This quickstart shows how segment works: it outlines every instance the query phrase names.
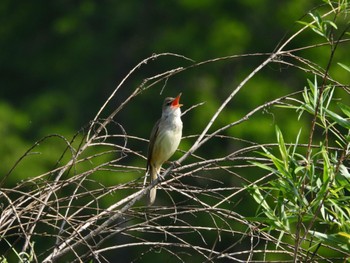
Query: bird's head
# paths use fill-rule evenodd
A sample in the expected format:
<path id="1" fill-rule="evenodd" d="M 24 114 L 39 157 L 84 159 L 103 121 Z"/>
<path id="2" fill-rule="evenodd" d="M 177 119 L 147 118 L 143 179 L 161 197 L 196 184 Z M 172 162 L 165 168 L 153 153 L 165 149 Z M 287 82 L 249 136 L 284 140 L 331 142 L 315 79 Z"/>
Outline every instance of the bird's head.
<path id="1" fill-rule="evenodd" d="M 167 114 L 165 115 L 172 114 L 181 114 L 180 106 L 184 106 L 178 102 L 180 102 L 181 93 L 176 97 L 175 98 L 169 97 L 165 98 L 163 105 L 163 114 Z"/>

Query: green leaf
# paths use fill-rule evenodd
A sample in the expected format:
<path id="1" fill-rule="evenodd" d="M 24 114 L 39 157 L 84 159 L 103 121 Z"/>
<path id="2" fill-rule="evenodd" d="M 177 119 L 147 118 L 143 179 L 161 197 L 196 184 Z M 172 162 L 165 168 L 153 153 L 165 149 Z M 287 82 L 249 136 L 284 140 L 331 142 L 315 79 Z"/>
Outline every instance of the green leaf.
<path id="1" fill-rule="evenodd" d="M 350 129 L 350 121 L 331 111 L 327 109 L 326 110 L 328 114 L 334 121 L 340 125 L 345 128 Z"/>
<path id="2" fill-rule="evenodd" d="M 295 153 L 296 155 L 296 150 L 299 143 L 299 139 L 302 131 L 302 128 L 300 128 L 296 138 L 296 142 L 295 143 L 292 151 L 292 155 L 291 155 L 294 160 Z"/>
<path id="3" fill-rule="evenodd" d="M 328 155 L 328 151 L 326 150 L 324 146 L 322 146 L 321 151 L 321 152 L 323 159 L 323 176 L 322 180 L 323 185 L 326 185 L 325 181 L 326 182 L 327 182 L 332 178 L 333 174 L 333 168 Z"/>
<path id="4" fill-rule="evenodd" d="M 327 91 L 327 96 L 325 97 L 328 97 L 328 101 L 326 103 L 325 108 L 328 109 L 331 102 L 332 102 L 333 96 L 335 89 L 335 88 L 331 86 L 327 86 L 326 90 L 324 91 Z"/>
<path id="5" fill-rule="evenodd" d="M 310 233 L 325 243 L 329 244 L 332 246 L 337 246 L 348 253 L 350 252 L 349 241 L 348 234 L 344 235 L 344 232 L 340 232 L 337 234 L 327 234 L 315 231 L 310 231 Z"/>
<path id="6" fill-rule="evenodd" d="M 337 102 L 337 104 L 341 110 L 342 110 L 345 115 L 350 118 L 350 107 L 344 104 L 339 102 L 338 104 Z"/>
<path id="7" fill-rule="evenodd" d="M 350 179 L 350 175 L 347 168 L 344 166 L 346 165 L 340 164 L 339 169 L 341 175 L 348 179 Z"/>
<path id="8" fill-rule="evenodd" d="M 270 166 L 257 162 L 249 162 L 252 164 L 265 170 L 267 170 L 275 174 L 279 173 L 278 172 L 278 171 Z"/>
<path id="9" fill-rule="evenodd" d="M 323 37 L 327 38 L 326 33 L 327 28 L 327 24 L 322 20 L 322 18 L 319 13 L 315 12 L 313 15 L 313 13 L 309 13 L 309 14 L 312 18 L 314 20 L 314 24 L 309 27 L 316 33 Z"/>
<path id="10" fill-rule="evenodd" d="M 335 29 L 338 29 L 336 24 L 332 21 L 330 20 L 325 20 L 327 21 L 323 21 L 325 22 L 331 26 Z"/>
<path id="11" fill-rule="evenodd" d="M 288 170 L 289 156 L 284 140 L 281 130 L 279 129 L 277 125 L 275 127 L 277 137 L 277 141 L 279 146 L 279 150 L 283 161 L 285 166 L 285 169 Z"/>
<path id="12" fill-rule="evenodd" d="M 317 104 L 318 95 L 317 82 L 317 78 L 315 75 L 315 79 L 313 84 L 308 78 L 307 80 L 312 96 L 312 97 L 309 95 L 311 98 L 310 103 L 312 102 L 313 109 L 315 109 Z"/>
<path id="13" fill-rule="evenodd" d="M 350 242 L 350 234 L 348 233 L 342 232 L 337 233 L 341 236 L 348 238 L 348 242 Z"/>
<path id="14" fill-rule="evenodd" d="M 275 229 L 280 229 L 287 230 L 284 224 L 278 218 L 274 213 L 274 212 L 265 200 L 265 198 L 261 193 L 259 189 L 255 184 L 254 186 L 253 186 L 249 189 L 252 195 L 255 200 L 263 209 L 264 214 L 265 214 L 268 219 L 270 223 L 270 226 Z"/>
<path id="15" fill-rule="evenodd" d="M 350 67 L 345 65 L 346 64 L 339 63 L 337 64 L 346 70 L 346 71 L 350 72 Z"/>

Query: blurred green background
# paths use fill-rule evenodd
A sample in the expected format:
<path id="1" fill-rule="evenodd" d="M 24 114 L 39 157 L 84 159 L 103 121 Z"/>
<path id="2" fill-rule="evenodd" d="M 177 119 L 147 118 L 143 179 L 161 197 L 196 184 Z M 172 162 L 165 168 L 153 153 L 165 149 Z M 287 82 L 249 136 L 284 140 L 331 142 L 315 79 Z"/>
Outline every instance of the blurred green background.
<path id="1" fill-rule="evenodd" d="M 285 1 L 259 0 L 251 1 L 205 0 L 157 1 L 19 1 L 2 0 L 0 4 L 0 134 L 1 174 L 6 173 L 14 163 L 35 141 L 48 134 L 60 134 L 70 139 L 75 132 L 91 120 L 118 83 L 138 62 L 154 53 L 169 52 L 177 53 L 198 61 L 229 55 L 272 51 L 288 30 L 293 30 L 295 21 L 320 1 L 305 1 L 301 0 Z M 184 135 L 195 134 L 201 130 L 217 107 L 229 93 L 264 57 L 254 57 L 242 59 L 224 61 L 186 71 L 170 79 L 162 95 L 159 94 L 164 82 L 142 94 L 125 113 L 117 117 L 128 133 L 147 138 L 154 123 L 159 116 L 163 98 L 183 92 L 182 100 L 186 108 L 205 100 L 205 108 L 194 111 L 184 118 L 185 124 Z M 226 118 L 233 120 L 238 118 L 248 110 L 269 99 L 285 93 L 289 90 L 299 89 L 305 82 L 303 74 L 291 69 L 286 73 L 277 66 L 255 77 L 224 113 Z M 172 68 L 191 64 L 179 58 L 166 57 L 144 66 L 126 84 L 118 95 L 121 100 L 146 78 Z M 237 127 L 232 132 L 235 136 L 253 140 L 257 138 L 269 140 L 273 126 L 272 122 L 259 127 L 260 134 L 256 134 L 254 127 Z M 32 166 L 36 173 L 45 170 L 43 158 L 54 160 L 57 156 L 45 156 Z M 25 177 L 19 167 L 14 173 L 15 177 Z M 59 154 L 62 149 L 52 149 Z M 298 39 L 305 45 L 305 39 Z M 141 151 L 147 148 L 146 143 Z"/>
<path id="2" fill-rule="evenodd" d="M 155 53 L 169 52 L 181 54 L 198 62 L 212 58 L 249 53 L 272 52 L 280 42 L 301 26 L 295 23 L 314 7 L 320 5 L 323 1 L 287 0 L 283 1 L 267 0 L 190 0 L 168 1 L 157 0 L 149 1 L 94 1 L 90 0 L 72 1 L 19 1 L 1 0 L 0 5 L 0 145 L 0 175 L 6 174 L 22 154 L 36 141 L 49 134 L 60 134 L 70 140 L 78 130 L 89 123 L 123 77 L 139 62 Z M 162 94 L 163 82 L 144 92 L 130 103 L 116 118 L 128 134 L 147 139 L 153 125 L 160 115 L 160 109 L 164 97 L 177 95 L 181 91 L 184 108 L 205 101 L 204 105 L 183 116 L 184 136 L 200 133 L 221 103 L 244 78 L 267 57 L 262 55 L 244 58 L 224 60 L 187 70 L 169 79 Z M 215 124 L 212 130 L 240 118 L 259 105 L 294 91 L 303 89 L 307 79 L 314 77 L 292 67 L 274 64 L 264 69 L 254 77 L 232 101 Z M 302 124 L 287 110 L 271 108 L 254 116 L 252 121 L 234 127 L 224 132 L 228 135 L 259 143 L 275 141 L 274 125 L 278 123 L 285 135 L 287 141 L 294 138 Z M 40 155 L 30 155 L 8 178 L 7 183 L 12 184 L 18 181 L 50 170 L 55 165 L 66 145 L 46 143 Z M 146 78 L 173 68 L 191 65 L 189 61 L 174 57 L 162 57 L 143 66 L 126 82 L 114 100 L 116 106 L 124 99 Z M 221 156 L 240 147 L 240 142 L 213 141 L 204 149 L 200 149 L 198 153 L 206 157 Z M 324 68 L 329 58 L 329 48 L 319 48 L 303 54 Z M 288 49 L 305 46 L 322 41 L 316 34 L 302 34 L 289 45 Z M 146 155 L 147 141 L 135 145 L 135 150 Z M 186 151 L 194 140 L 184 139 L 179 148 Z M 108 177 L 99 179 L 117 184 L 119 180 Z M 133 163 L 145 167 L 145 160 L 140 158 Z M 349 76 L 339 75 L 342 81 L 349 81 Z M 110 104 L 105 116 L 115 109 Z"/>

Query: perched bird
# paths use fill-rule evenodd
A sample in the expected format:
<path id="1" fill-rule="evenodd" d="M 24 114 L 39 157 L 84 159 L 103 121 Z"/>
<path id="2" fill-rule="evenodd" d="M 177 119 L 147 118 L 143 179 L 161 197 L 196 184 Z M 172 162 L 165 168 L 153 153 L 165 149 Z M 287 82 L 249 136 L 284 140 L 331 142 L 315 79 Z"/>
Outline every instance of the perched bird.
<path id="1" fill-rule="evenodd" d="M 148 149 L 147 172 L 149 172 L 151 180 L 151 183 L 159 177 L 162 164 L 170 158 L 174 153 L 178 147 L 182 136 L 182 130 L 183 124 L 181 120 L 181 108 L 182 104 L 179 104 L 181 93 L 175 98 L 165 98 L 162 108 L 162 114 L 160 119 L 156 123 L 152 130 Z M 157 188 L 155 185 L 150 191 L 148 196 L 149 200 L 149 205 L 151 205 L 155 202 Z"/>

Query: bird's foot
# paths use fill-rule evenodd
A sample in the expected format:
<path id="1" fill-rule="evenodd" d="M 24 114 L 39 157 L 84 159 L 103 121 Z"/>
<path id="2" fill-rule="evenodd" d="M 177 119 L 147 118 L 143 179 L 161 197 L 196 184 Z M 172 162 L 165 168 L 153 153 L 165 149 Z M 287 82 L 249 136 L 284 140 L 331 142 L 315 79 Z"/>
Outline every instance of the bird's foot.
<path id="1" fill-rule="evenodd" d="M 164 181 L 165 178 L 164 177 L 162 174 L 159 173 L 157 174 L 159 182 Z"/>
<path id="2" fill-rule="evenodd" d="M 181 165 L 180 162 L 176 161 L 172 161 L 174 162 L 171 162 L 172 166 L 175 168 L 180 166 Z"/>

